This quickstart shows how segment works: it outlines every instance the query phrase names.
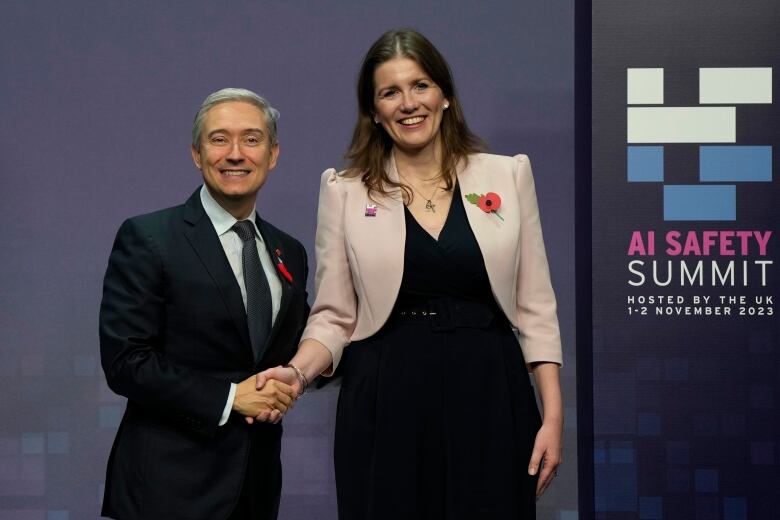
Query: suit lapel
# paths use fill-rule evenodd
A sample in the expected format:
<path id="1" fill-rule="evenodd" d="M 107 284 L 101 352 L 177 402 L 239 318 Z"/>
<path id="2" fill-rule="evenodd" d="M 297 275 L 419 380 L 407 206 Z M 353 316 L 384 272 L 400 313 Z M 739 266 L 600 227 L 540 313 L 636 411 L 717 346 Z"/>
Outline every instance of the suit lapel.
<path id="1" fill-rule="evenodd" d="M 247 323 L 246 314 L 240 289 L 212 223 L 205 213 L 200 201 L 200 188 L 190 197 L 185 206 L 184 220 L 187 224 L 184 234 L 213 280 L 219 291 L 228 311 L 245 347 L 245 351 L 250 357 L 252 352 Z"/>
<path id="2" fill-rule="evenodd" d="M 267 347 L 272 345 L 276 337 L 291 302 L 293 289 L 289 281 L 280 274 L 278 267 L 281 255 L 277 254 L 277 250 L 281 252 L 283 250 L 279 242 L 278 238 L 269 226 L 256 214 L 256 222 L 263 238 L 263 241 L 274 266 L 274 274 L 278 278 L 282 288 L 282 292 L 279 310 L 273 325 L 267 341 L 267 346 L 264 351 L 264 358 L 271 349 Z"/>

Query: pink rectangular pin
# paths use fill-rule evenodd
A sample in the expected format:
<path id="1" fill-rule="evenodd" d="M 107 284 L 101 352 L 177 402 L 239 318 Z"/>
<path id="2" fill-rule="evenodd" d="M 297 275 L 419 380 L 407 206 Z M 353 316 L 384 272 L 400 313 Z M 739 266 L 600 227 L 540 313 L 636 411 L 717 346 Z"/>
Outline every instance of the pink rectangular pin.
<path id="1" fill-rule="evenodd" d="M 365 212 L 365 216 L 368 217 L 375 217 L 377 214 L 377 206 L 373 204 L 367 204 L 366 207 Z"/>

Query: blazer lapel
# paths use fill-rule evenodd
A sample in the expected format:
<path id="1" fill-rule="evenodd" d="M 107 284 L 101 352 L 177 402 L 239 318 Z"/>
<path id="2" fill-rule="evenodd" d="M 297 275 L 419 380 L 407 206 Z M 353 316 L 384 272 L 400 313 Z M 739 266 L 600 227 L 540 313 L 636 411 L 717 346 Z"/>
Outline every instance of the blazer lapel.
<path id="1" fill-rule="evenodd" d="M 502 175 L 491 175 L 491 171 L 485 171 L 485 165 L 479 164 L 481 160 L 480 156 L 471 156 L 467 167 L 459 166 L 457 174 L 461 189 L 461 202 L 464 206 L 469 223 L 482 253 L 488 277 L 499 304 L 509 316 L 513 312 L 514 304 L 512 300 L 515 293 L 517 270 L 516 261 L 520 226 L 516 204 L 513 200 L 514 190 L 511 184 L 501 183 Z M 504 220 L 493 214 L 482 211 L 478 206 L 467 201 L 465 195 L 474 193 L 480 196 L 489 192 L 496 192 L 502 199 L 501 214 Z"/>
<path id="2" fill-rule="evenodd" d="M 398 295 L 402 279 L 404 263 L 404 248 L 406 237 L 403 203 L 399 192 L 378 197 L 376 202 L 371 200 L 359 177 L 342 181 L 350 183 L 345 205 L 344 226 L 351 266 L 358 271 L 353 276 L 357 284 L 363 284 L 357 288 L 358 294 L 371 295 L 360 303 L 360 314 L 369 319 L 359 319 L 353 337 L 361 337 L 364 325 L 370 328 L 372 323 L 384 323 L 392 310 Z M 393 180 L 398 180 L 398 175 L 392 155 L 386 165 L 389 177 Z M 369 205 L 377 205 L 373 217 L 368 210 Z"/>
<path id="3" fill-rule="evenodd" d="M 247 323 L 246 314 L 240 290 L 234 274 L 226 257 L 221 243 L 210 220 L 203 209 L 200 200 L 200 188 L 190 198 L 185 205 L 184 220 L 188 224 L 185 228 L 184 234 L 213 280 L 219 291 L 249 356 L 252 352 Z"/>

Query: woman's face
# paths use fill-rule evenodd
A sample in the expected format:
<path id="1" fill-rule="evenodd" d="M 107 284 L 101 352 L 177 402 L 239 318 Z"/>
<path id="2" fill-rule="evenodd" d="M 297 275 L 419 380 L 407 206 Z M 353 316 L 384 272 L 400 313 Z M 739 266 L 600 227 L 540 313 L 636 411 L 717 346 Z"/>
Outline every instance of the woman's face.
<path id="1" fill-rule="evenodd" d="M 429 147 L 438 146 L 440 128 L 443 112 L 449 105 L 441 90 L 429 77 L 416 61 L 403 57 L 396 57 L 380 65 L 374 72 L 374 120 L 382 126 L 392 139 L 396 147 L 403 151 L 418 153 Z"/>

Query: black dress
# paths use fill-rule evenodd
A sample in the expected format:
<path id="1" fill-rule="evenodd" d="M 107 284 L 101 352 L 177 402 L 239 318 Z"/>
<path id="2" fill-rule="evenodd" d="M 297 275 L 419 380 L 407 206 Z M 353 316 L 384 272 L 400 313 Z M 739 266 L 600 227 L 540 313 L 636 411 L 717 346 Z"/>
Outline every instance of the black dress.
<path id="1" fill-rule="evenodd" d="M 339 398 L 335 442 L 335 461 L 339 520 L 499 520 L 535 518 L 535 478 L 526 475 L 534 439 L 541 422 L 522 352 L 505 316 L 495 303 L 479 247 L 469 225 L 457 184 L 450 210 L 437 242 L 405 209 L 406 237 L 403 277 L 398 300 L 389 321 L 374 336 L 348 345 L 342 360 L 344 377 Z"/>

